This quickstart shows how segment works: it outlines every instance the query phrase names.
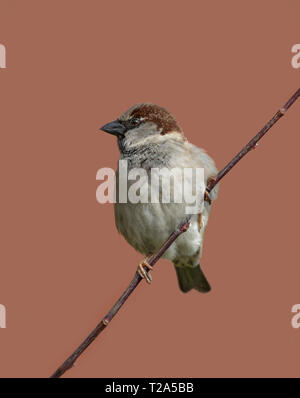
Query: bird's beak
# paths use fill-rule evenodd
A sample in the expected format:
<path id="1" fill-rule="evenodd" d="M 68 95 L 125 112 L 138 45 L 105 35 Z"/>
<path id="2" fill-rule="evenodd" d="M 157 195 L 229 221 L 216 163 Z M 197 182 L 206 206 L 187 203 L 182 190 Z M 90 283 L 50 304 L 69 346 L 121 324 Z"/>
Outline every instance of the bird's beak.
<path id="1" fill-rule="evenodd" d="M 119 137 L 124 135 L 126 131 L 126 127 L 121 123 L 117 120 L 115 120 L 101 127 L 100 130 Z"/>

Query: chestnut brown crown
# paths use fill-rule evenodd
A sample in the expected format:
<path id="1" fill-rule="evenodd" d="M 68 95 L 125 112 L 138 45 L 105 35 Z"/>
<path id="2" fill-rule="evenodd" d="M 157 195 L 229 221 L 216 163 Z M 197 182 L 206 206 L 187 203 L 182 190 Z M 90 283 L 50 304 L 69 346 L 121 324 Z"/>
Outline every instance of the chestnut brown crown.
<path id="1" fill-rule="evenodd" d="M 124 113 L 119 119 L 120 121 L 135 120 L 139 120 L 143 123 L 148 122 L 154 123 L 161 132 L 160 134 L 163 135 L 173 132 L 183 133 L 179 125 L 173 115 L 164 108 L 160 106 L 154 104 L 148 103 L 141 103 L 133 106 Z"/>

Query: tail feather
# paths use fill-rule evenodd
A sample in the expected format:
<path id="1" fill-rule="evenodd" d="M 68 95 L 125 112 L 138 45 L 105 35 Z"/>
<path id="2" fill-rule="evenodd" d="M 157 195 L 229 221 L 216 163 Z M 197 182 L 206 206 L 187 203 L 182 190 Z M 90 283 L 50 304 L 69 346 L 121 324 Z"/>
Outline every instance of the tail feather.
<path id="1" fill-rule="evenodd" d="M 206 278 L 199 265 L 195 267 L 180 267 L 175 265 L 176 273 L 178 278 L 179 286 L 182 292 L 187 292 L 193 289 L 203 293 L 209 292 L 212 289 Z"/>

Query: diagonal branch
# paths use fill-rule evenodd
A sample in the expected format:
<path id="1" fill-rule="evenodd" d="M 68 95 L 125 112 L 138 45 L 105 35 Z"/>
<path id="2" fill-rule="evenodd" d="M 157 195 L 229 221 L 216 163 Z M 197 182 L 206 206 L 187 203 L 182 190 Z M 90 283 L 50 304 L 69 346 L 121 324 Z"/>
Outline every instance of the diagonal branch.
<path id="1" fill-rule="evenodd" d="M 50 378 L 58 378 L 64 374 L 69 369 L 74 366 L 75 362 L 79 357 L 96 338 L 106 327 L 126 301 L 131 294 L 139 284 L 142 279 L 138 272 L 136 272 L 132 280 L 127 288 L 111 309 L 95 328 L 79 346 L 62 364 L 53 374 Z M 254 149 L 258 142 L 271 128 L 286 112 L 300 96 L 300 88 L 297 91 L 289 100 L 257 134 L 218 174 L 216 178 L 208 180 L 207 191 L 210 192 L 219 181 L 251 150 Z M 189 217 L 182 222 L 170 236 L 157 253 L 148 260 L 148 264 L 153 267 L 175 240 L 190 227 L 190 217 Z"/>
<path id="2" fill-rule="evenodd" d="M 281 118 L 300 96 L 300 88 L 295 93 L 281 109 L 277 111 L 271 120 L 258 132 L 256 136 L 252 138 L 249 142 L 218 174 L 216 178 L 208 182 L 207 191 L 210 192 L 217 183 L 237 164 L 250 150 L 255 148 L 258 142 L 271 128 Z"/>

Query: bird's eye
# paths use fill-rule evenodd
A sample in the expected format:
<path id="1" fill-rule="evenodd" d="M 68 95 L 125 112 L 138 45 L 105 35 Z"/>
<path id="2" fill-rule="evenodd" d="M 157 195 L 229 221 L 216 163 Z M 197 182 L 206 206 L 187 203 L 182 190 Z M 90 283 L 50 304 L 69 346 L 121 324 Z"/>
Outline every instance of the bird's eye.
<path id="1" fill-rule="evenodd" d="M 134 126 L 138 126 L 136 125 L 140 124 L 140 119 L 138 118 L 133 118 L 132 120 L 131 118 L 131 124 Z"/>

